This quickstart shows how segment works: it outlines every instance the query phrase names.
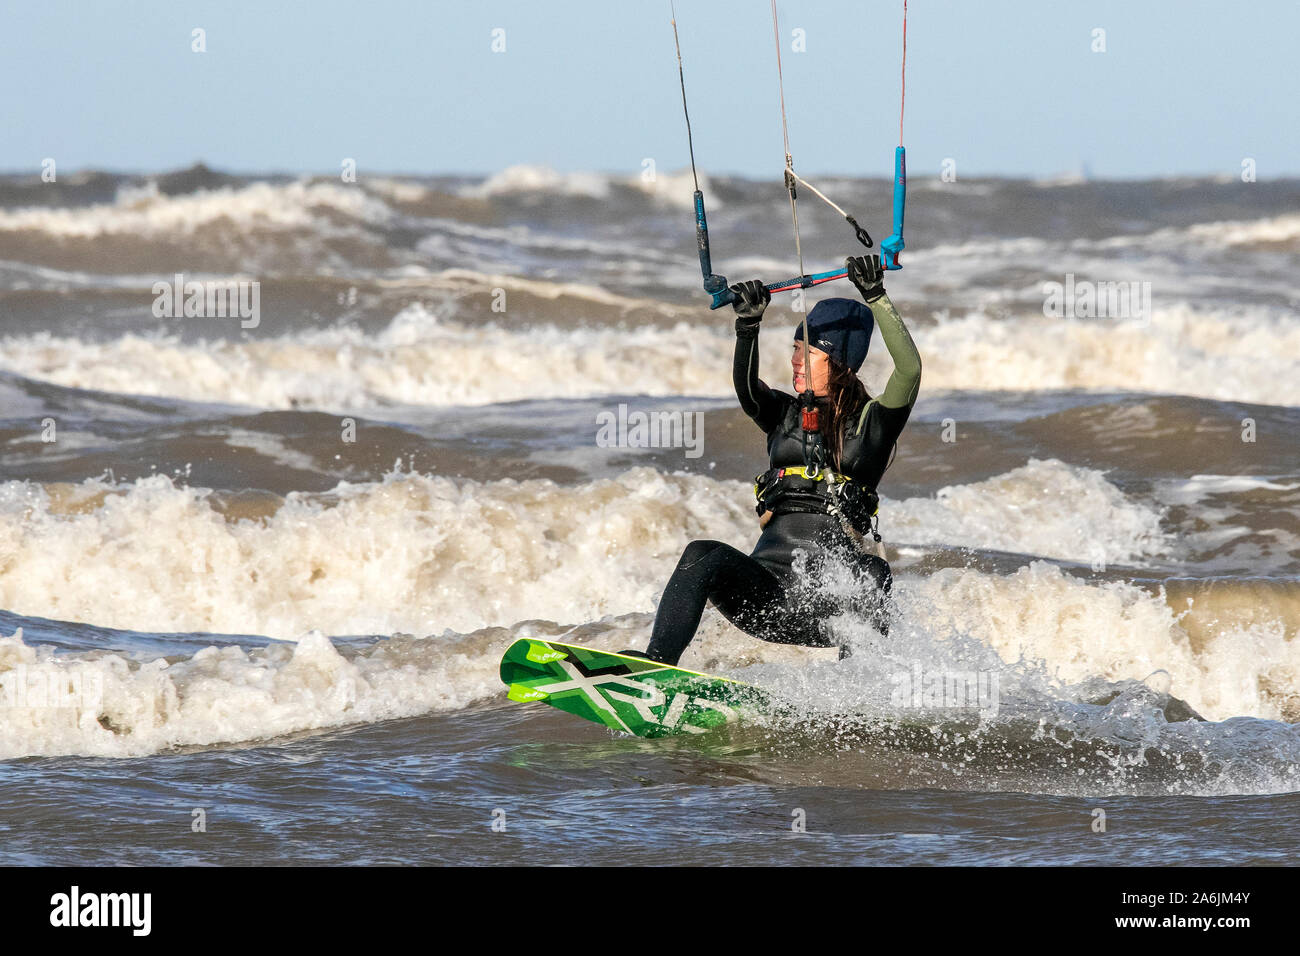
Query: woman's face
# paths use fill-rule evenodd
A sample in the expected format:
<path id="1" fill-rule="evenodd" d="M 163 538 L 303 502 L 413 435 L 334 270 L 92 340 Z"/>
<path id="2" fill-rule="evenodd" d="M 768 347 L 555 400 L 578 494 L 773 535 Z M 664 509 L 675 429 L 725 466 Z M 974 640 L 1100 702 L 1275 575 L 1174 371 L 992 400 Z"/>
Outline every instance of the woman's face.
<path id="1" fill-rule="evenodd" d="M 815 347 L 808 347 L 811 369 L 811 375 L 813 391 L 818 397 L 828 394 L 829 365 L 827 353 Z M 796 340 L 793 344 L 792 358 L 793 384 L 796 393 L 801 393 L 806 390 L 804 371 L 804 344 L 802 340 Z"/>

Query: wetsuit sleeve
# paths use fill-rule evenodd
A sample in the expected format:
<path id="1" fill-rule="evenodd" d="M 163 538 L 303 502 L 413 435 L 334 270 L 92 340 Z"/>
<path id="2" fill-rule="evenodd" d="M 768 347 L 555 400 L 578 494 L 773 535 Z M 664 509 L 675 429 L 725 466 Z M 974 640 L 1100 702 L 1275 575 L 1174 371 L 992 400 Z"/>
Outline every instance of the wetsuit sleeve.
<path id="1" fill-rule="evenodd" d="M 758 377 L 758 323 L 751 326 L 737 319 L 736 328 L 737 337 L 733 367 L 733 382 L 742 410 L 766 433 L 771 432 L 780 422 L 783 416 L 784 408 L 780 393 L 768 388 Z"/>
<path id="2" fill-rule="evenodd" d="M 917 398 L 921 376 L 921 362 L 919 354 L 901 317 L 887 294 L 869 304 L 884 343 L 894 364 L 894 369 L 884 390 L 876 401 L 885 408 L 911 408 Z"/>

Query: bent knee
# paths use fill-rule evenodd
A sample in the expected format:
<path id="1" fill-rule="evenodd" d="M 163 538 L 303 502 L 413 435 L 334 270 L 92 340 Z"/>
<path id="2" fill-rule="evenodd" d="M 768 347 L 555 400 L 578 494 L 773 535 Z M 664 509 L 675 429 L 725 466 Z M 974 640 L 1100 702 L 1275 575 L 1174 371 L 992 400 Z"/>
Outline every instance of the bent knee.
<path id="1" fill-rule="evenodd" d="M 729 546 L 719 541 L 708 539 L 692 541 L 686 546 L 679 560 L 679 566 L 690 566 L 721 548 L 728 548 Z"/>

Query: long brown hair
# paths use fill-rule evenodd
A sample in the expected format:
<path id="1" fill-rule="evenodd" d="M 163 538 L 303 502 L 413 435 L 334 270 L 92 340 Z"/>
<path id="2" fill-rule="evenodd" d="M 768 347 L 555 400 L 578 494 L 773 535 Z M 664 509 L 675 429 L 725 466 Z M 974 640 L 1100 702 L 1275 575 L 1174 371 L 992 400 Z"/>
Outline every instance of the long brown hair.
<path id="1" fill-rule="evenodd" d="M 845 431 L 847 427 L 856 427 L 856 419 L 865 405 L 871 398 L 865 386 L 852 369 L 836 360 L 828 358 L 827 396 L 821 407 L 824 419 L 820 429 L 833 471 L 840 471 Z"/>

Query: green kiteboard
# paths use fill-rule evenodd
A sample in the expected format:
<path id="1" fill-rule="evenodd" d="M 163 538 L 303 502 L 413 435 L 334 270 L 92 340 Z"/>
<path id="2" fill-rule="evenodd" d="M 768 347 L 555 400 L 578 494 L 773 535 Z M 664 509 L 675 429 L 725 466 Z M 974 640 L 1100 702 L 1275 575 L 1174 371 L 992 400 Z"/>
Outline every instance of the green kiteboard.
<path id="1" fill-rule="evenodd" d="M 509 687 L 508 698 L 520 702 L 540 701 L 593 722 L 645 738 L 702 733 L 768 709 L 769 697 L 755 687 L 730 679 L 703 674 L 644 659 L 551 641 L 521 639 L 512 644 L 502 656 L 500 678 Z"/>

